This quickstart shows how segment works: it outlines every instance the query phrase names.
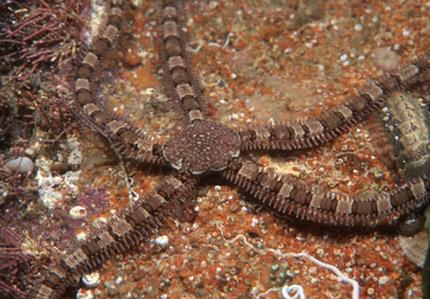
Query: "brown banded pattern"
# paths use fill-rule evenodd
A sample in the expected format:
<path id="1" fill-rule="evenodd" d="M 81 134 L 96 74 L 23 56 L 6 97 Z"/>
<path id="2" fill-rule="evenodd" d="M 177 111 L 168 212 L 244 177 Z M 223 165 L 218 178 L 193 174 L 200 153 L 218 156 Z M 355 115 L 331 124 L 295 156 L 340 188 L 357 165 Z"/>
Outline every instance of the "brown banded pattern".
<path id="1" fill-rule="evenodd" d="M 183 117 L 190 122 L 203 119 L 206 112 L 206 105 L 202 95 L 202 88 L 200 84 L 193 73 L 191 65 L 186 52 L 186 39 L 185 34 L 182 30 L 182 24 L 180 20 L 180 10 L 176 1 L 163 1 L 159 24 L 160 28 L 159 32 L 160 38 L 160 60 L 163 71 L 163 84 L 166 94 L 176 105 L 179 109 Z"/>
<path id="2" fill-rule="evenodd" d="M 61 263 L 51 266 L 44 277 L 44 279 L 31 293 L 31 298 L 45 299 L 62 298 L 62 294 L 67 287 L 74 285 L 82 274 L 91 272 L 98 268 L 109 259 L 113 258 L 117 255 L 126 253 L 136 248 L 149 239 L 165 223 L 175 210 L 177 205 L 182 201 L 184 197 L 188 197 L 195 186 L 196 180 L 185 177 L 181 178 L 169 177 L 161 182 L 154 192 L 135 204 L 130 210 L 126 211 L 121 215 L 112 217 L 105 228 L 95 232 L 89 240 L 84 242 L 72 251 L 64 256 Z M 59 280 L 60 284 L 56 284 Z"/>
<path id="3" fill-rule="evenodd" d="M 107 138 L 114 150 L 124 158 L 136 160 L 140 162 L 154 164 L 163 164 L 164 162 L 162 157 L 153 152 L 154 146 L 152 139 L 147 136 L 140 130 L 121 119 L 112 112 L 107 112 L 98 100 L 96 100 L 94 86 L 95 74 L 100 68 L 100 61 L 106 56 L 109 51 L 115 51 L 116 41 L 120 33 L 121 15 L 122 17 L 121 1 L 114 1 L 107 19 L 106 27 L 100 31 L 102 35 L 95 39 L 90 50 L 84 56 L 77 68 L 77 76 L 75 82 L 75 91 L 76 105 L 82 109 L 81 116 L 89 120 L 96 127 L 97 131 Z"/>
<path id="4" fill-rule="evenodd" d="M 386 126 L 382 126 L 380 121 L 376 121 L 376 119 L 371 119 L 367 127 L 373 144 L 376 150 L 376 154 L 377 159 L 383 163 L 390 171 L 394 176 L 397 182 L 401 182 L 402 180 L 399 170 L 401 166 L 399 160 L 396 156 L 394 147 L 390 140 L 389 136 L 384 127 Z M 388 110 L 384 107 L 380 113 L 380 118 L 385 118 L 383 111 Z"/>
<path id="5" fill-rule="evenodd" d="M 202 90 L 192 71 L 186 51 L 186 41 L 182 26 L 178 1 L 166 0 L 161 6 L 159 30 L 160 48 L 160 59 L 162 63 L 165 89 L 171 100 L 178 104 L 182 114 L 189 122 L 183 131 L 184 135 L 171 142 L 171 147 L 155 144 L 140 131 L 104 108 L 100 101 L 95 99 L 94 76 L 114 48 L 121 27 L 122 9 L 122 0 L 111 0 L 112 7 L 105 26 L 78 66 L 75 84 L 76 105 L 107 137 L 113 147 L 124 156 L 142 161 L 162 161 L 162 154 L 177 171 L 177 177 L 170 176 L 159 184 L 151 194 L 137 201 L 131 208 L 112 217 L 105 227 L 94 233 L 90 239 L 79 244 L 46 271 L 42 282 L 33 290 L 31 297 L 45 299 L 62 298 L 64 290 L 70 286 L 76 286 L 81 274 L 93 271 L 115 256 L 129 252 L 144 243 L 166 223 L 176 209 L 184 203 L 193 191 L 198 179 L 190 176 L 219 171 L 224 178 L 253 196 L 260 204 L 281 215 L 329 225 L 354 226 L 372 226 L 395 221 L 399 217 L 428 203 L 430 186 L 429 178 L 424 175 L 413 179 L 389 193 L 373 194 L 369 196 L 351 196 L 325 190 L 317 186 L 311 186 L 293 177 L 278 174 L 274 168 L 263 168 L 252 162 L 236 158 L 241 150 L 260 149 L 278 149 L 291 150 L 309 148 L 321 145 L 337 137 L 358 122 L 364 119 L 398 89 L 408 89 L 421 82 L 429 82 L 430 74 L 429 52 L 411 64 L 376 80 L 370 81 L 359 90 L 355 96 L 344 104 L 326 111 L 317 117 L 277 125 L 253 127 L 236 133 L 212 121 L 206 120 L 205 103 L 202 96 Z M 179 167 L 182 163 L 187 164 L 185 158 L 189 159 L 187 167 Z"/>
<path id="6" fill-rule="evenodd" d="M 391 223 L 395 222 L 399 217 L 427 204 L 429 200 L 430 183 L 427 176 L 418 177 L 412 180 L 388 193 L 383 193 L 366 196 L 359 195 L 351 197 L 345 194 L 325 191 L 318 187 L 311 188 L 304 182 L 292 177 L 278 174 L 272 169 L 267 170 L 250 161 L 237 159 L 230 164 L 229 168 L 222 172 L 223 177 L 235 185 L 252 195 L 262 205 L 282 215 L 295 217 L 304 220 L 328 225 L 347 226 L 365 226 L 372 227 L 376 225 Z"/>
<path id="7" fill-rule="evenodd" d="M 348 130 L 354 125 L 366 119 L 373 112 L 381 107 L 389 96 L 397 90 L 407 90 L 414 87 L 417 83 L 425 81 L 426 82 L 430 79 L 426 72 L 429 72 L 428 60 L 429 52 L 412 63 L 399 68 L 399 70 L 391 74 L 387 74 L 375 80 L 370 80 L 358 91 L 357 95 L 345 103 L 323 113 L 318 117 L 299 120 L 283 124 L 279 124 L 246 128 L 237 130 L 241 140 L 241 150 L 247 151 L 254 150 L 300 150 L 320 146 L 336 138 Z"/>

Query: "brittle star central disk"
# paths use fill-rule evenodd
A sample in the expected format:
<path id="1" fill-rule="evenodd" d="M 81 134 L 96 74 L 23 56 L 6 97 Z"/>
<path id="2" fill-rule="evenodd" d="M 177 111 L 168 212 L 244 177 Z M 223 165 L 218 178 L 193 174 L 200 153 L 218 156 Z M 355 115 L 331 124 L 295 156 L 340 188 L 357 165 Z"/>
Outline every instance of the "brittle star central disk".
<path id="1" fill-rule="evenodd" d="M 175 169 L 188 171 L 195 175 L 203 174 L 209 171 L 218 171 L 224 169 L 228 164 L 231 159 L 238 156 L 240 151 L 240 140 L 236 133 L 229 129 L 213 121 L 201 120 L 197 120 L 188 126 L 176 137 L 167 142 L 164 152 L 164 156 L 171 165 Z"/>

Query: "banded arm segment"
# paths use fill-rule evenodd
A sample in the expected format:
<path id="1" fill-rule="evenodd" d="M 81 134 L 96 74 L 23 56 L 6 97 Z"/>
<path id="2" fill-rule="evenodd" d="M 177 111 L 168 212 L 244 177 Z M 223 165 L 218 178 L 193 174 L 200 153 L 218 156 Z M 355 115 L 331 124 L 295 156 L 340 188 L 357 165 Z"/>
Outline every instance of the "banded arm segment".
<path id="1" fill-rule="evenodd" d="M 222 172 L 223 177 L 242 190 L 250 194 L 261 204 L 270 210 L 283 216 L 289 216 L 303 220 L 327 225 L 373 227 L 377 225 L 391 223 L 400 217 L 414 210 L 424 207 L 429 202 L 430 180 L 426 175 L 412 180 L 388 193 L 383 193 L 367 196 L 350 196 L 339 193 L 327 191 L 317 186 L 310 187 L 304 182 L 290 176 L 280 175 L 272 168 L 264 168 L 251 161 L 236 159 L 227 169 Z"/>
<path id="2" fill-rule="evenodd" d="M 80 112 L 77 114 L 104 136 L 109 142 L 114 150 L 126 159 L 130 159 L 145 163 L 156 164 L 164 164 L 165 162 L 161 154 L 160 145 L 155 144 L 151 138 L 145 135 L 143 131 L 133 126 L 123 119 L 111 112 L 106 111 L 101 103 L 96 98 L 96 89 L 95 75 L 98 70 L 100 70 L 102 61 L 108 56 L 110 52 L 115 50 L 122 20 L 122 11 L 121 7 L 124 1 L 118 0 L 112 0 L 111 5 L 110 12 L 107 18 L 106 24 L 100 35 L 93 42 L 89 50 L 83 57 L 77 68 L 76 79 L 74 83 L 75 104 Z"/>
<path id="3" fill-rule="evenodd" d="M 30 299 L 58 299 L 63 298 L 64 293 L 67 288 L 76 286 L 82 274 L 91 272 L 99 268 L 108 260 L 120 254 L 124 254 L 133 250 L 145 242 L 161 228 L 173 214 L 179 205 L 186 200 L 194 189 L 197 182 L 196 178 L 184 177 L 178 178 L 170 176 L 160 183 L 152 194 L 143 199 L 121 215 L 112 217 L 105 228 L 97 232 L 87 241 L 81 244 L 67 254 L 58 262 L 47 270 L 42 281 L 31 293 Z"/>
<path id="4" fill-rule="evenodd" d="M 402 67 L 397 71 L 386 75 L 376 80 L 370 80 L 358 91 L 357 95 L 345 103 L 323 113 L 318 117 L 306 119 L 288 123 L 254 127 L 238 130 L 241 140 L 241 151 L 260 150 L 298 150 L 311 148 L 319 146 L 333 140 L 350 129 L 354 125 L 367 119 L 371 113 L 383 106 L 392 93 L 398 90 L 408 90 L 413 89 L 423 83 L 428 83 L 430 80 L 430 51 L 415 60 L 412 63 Z"/>
<path id="5" fill-rule="evenodd" d="M 163 83 L 166 95 L 174 102 L 179 109 L 183 118 L 191 122 L 197 119 L 203 119 L 206 115 L 206 104 L 202 92 L 202 88 L 199 81 L 193 73 L 190 61 L 186 52 L 186 37 L 181 25 L 180 14 L 181 10 L 177 1 L 165 0 L 162 5 L 159 26 L 160 26 L 159 35 L 160 59 L 163 71 Z"/>

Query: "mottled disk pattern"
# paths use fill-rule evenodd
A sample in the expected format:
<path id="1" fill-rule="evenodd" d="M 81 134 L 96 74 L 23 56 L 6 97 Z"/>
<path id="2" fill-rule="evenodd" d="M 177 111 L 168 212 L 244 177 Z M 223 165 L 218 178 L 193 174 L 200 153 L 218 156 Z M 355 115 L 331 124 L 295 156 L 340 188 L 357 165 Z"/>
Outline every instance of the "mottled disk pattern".
<path id="1" fill-rule="evenodd" d="M 224 169 L 228 164 L 231 159 L 238 156 L 240 152 L 240 140 L 237 134 L 231 130 L 219 124 L 212 121 L 198 120 L 188 126 L 175 138 L 168 141 L 164 150 L 164 157 L 170 163 L 173 168 L 180 170 L 188 171 L 195 175 L 203 174 L 209 171 L 218 171 Z"/>

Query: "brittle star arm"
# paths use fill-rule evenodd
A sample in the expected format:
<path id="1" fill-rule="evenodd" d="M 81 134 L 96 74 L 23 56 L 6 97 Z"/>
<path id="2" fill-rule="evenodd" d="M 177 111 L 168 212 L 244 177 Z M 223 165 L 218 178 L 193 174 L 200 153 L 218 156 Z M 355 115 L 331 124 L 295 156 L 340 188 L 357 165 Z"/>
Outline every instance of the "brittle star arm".
<path id="1" fill-rule="evenodd" d="M 365 197 L 359 195 L 354 197 L 339 193 L 326 191 L 318 186 L 310 187 L 304 182 L 290 176 L 280 175 L 272 168 L 264 168 L 248 160 L 236 159 L 222 172 L 222 176 L 237 187 L 253 196 L 261 205 L 282 216 L 288 216 L 311 222 L 329 225 L 373 227 L 377 225 L 392 223 L 401 216 L 427 204 L 429 200 L 430 184 L 429 178 L 425 176 L 414 179 L 388 193 L 380 193 Z"/>
<path id="2" fill-rule="evenodd" d="M 197 179 L 186 176 L 178 177 L 170 176 L 161 182 L 156 188 L 154 192 L 135 204 L 132 208 L 121 215 L 112 217 L 105 228 L 94 234 L 90 240 L 81 243 L 75 249 L 63 256 L 60 261 L 48 268 L 41 281 L 30 293 L 30 299 L 48 299 L 61 298 L 67 288 L 76 287 L 82 274 L 91 272 L 99 268 L 108 260 L 118 255 L 126 253 L 136 249 L 158 231 L 172 216 L 176 208 L 190 196 L 197 183 Z"/>
<path id="3" fill-rule="evenodd" d="M 95 94 L 95 73 L 100 67 L 101 62 L 115 46 L 119 31 L 122 15 L 122 11 L 120 7 L 122 1 L 114 0 L 104 28 L 101 32 L 100 36 L 96 38 L 89 50 L 78 65 L 75 83 L 75 106 L 78 106 L 79 114 L 81 119 L 86 119 L 88 123 L 105 137 L 110 143 L 112 148 L 125 159 L 135 160 L 139 162 L 154 164 L 166 164 L 161 153 L 161 145 L 154 144 L 153 140 L 142 131 L 112 112 L 107 112 L 100 101 L 97 100 Z"/>
<path id="4" fill-rule="evenodd" d="M 160 28 L 158 36 L 158 41 L 160 54 L 159 55 L 163 72 L 162 81 L 165 93 L 178 109 L 183 119 L 191 122 L 197 119 L 202 119 L 206 116 L 206 103 L 203 96 L 201 84 L 193 73 L 191 64 L 186 51 L 186 44 L 187 42 L 186 35 L 182 28 L 181 15 L 181 10 L 177 1 L 172 1 L 166 0 L 160 5 L 162 6 L 159 24 Z"/>
<path id="5" fill-rule="evenodd" d="M 430 51 L 416 59 L 410 64 L 401 67 L 395 72 L 383 76 L 375 80 L 369 80 L 357 93 L 353 98 L 342 104 L 332 109 L 323 112 L 320 116 L 283 124 L 265 125 L 236 130 L 241 139 L 241 151 L 260 150 L 295 150 L 306 149 L 320 146 L 336 138 L 340 135 L 359 122 L 365 121 L 371 113 L 382 106 L 393 92 L 400 90 L 410 90 L 422 84 L 430 82 Z"/>

